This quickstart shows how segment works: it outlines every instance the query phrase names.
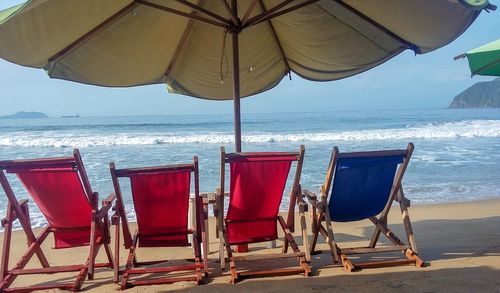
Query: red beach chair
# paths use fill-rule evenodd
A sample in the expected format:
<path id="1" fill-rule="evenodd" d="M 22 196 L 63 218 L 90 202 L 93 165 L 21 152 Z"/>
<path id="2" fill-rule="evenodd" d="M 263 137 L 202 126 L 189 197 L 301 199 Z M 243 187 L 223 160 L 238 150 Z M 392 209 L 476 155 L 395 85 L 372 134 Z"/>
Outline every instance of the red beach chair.
<path id="1" fill-rule="evenodd" d="M 194 281 L 199 284 L 208 272 L 207 261 L 207 247 L 204 222 L 208 215 L 203 207 L 203 203 L 199 193 L 198 158 L 194 156 L 194 162 L 190 164 L 185 164 L 129 169 L 116 169 L 114 163 L 110 163 L 110 169 L 117 199 L 115 214 L 112 218 L 113 224 L 116 225 L 115 260 L 118 265 L 119 261 L 120 222 L 121 220 L 125 248 L 129 250 L 127 261 L 124 270 L 120 271 L 117 264 L 115 268 L 115 282 L 118 283 L 121 273 L 121 290 L 138 285 L 167 284 L 182 281 Z M 144 267 L 150 265 L 165 263 L 168 260 L 161 260 L 138 262 L 136 257 L 137 247 L 183 247 L 190 246 L 188 239 L 189 234 L 193 234 L 194 264 L 176 266 Z M 129 177 L 131 190 L 137 220 L 138 228 L 133 237 L 130 231 L 119 181 L 120 177 Z M 188 228 L 188 213 L 189 207 L 191 174 L 194 174 L 195 206 L 194 210 L 195 218 L 192 229 Z M 192 275 L 182 276 L 176 275 L 157 278 L 130 280 L 132 275 L 186 272 L 191 271 Z M 203 263 L 201 255 L 201 245 L 202 241 L 204 246 Z"/>
<path id="2" fill-rule="evenodd" d="M 310 258 L 307 254 L 307 235 L 304 212 L 305 204 L 299 206 L 301 224 L 304 241 L 304 251 L 301 252 L 292 235 L 294 228 L 294 207 L 301 193 L 299 184 L 305 147 L 301 146 L 299 152 L 287 153 L 282 152 L 266 153 L 238 153 L 226 154 L 223 147 L 221 150 L 221 178 L 220 187 L 216 193 L 216 207 L 214 211 L 217 217 L 218 229 L 222 231 L 222 237 L 220 237 L 220 254 L 221 268 L 225 268 L 224 248 L 226 249 L 230 266 L 231 282 L 235 283 L 239 278 L 268 275 L 281 275 L 301 273 L 307 276 L 312 272 L 306 261 Z M 281 227 L 285 235 L 282 253 L 256 255 L 234 256 L 230 246 L 277 240 L 278 236 L 277 224 Z M 297 258 L 299 262 L 298 267 L 257 271 L 236 271 L 236 261 L 253 261 L 273 258 Z M 291 163 L 297 160 L 297 168 L 290 198 L 290 204 L 287 221 L 278 213 Z M 225 168 L 227 162 L 230 166 L 230 181 L 229 204 L 227 213 L 224 218 L 224 194 Z M 289 245 L 293 249 L 293 254 L 286 254 Z"/>
<path id="3" fill-rule="evenodd" d="M 345 153 L 339 153 L 338 147 L 334 147 L 324 184 L 321 186 L 320 199 L 312 192 L 304 191 L 312 206 L 311 212 L 313 236 L 310 252 L 314 253 L 319 234 L 324 237 L 330 248 L 334 264 L 340 259 L 345 270 L 352 271 L 356 269 L 411 264 L 421 267 L 425 264 L 418 255 L 408 210 L 410 201 L 405 197 L 402 186 L 402 179 L 407 167 L 414 148 L 413 144 L 409 143 L 407 149 Z M 340 247 L 335 240 L 332 226 L 332 222 L 347 222 L 364 220 L 369 219 L 374 225 L 374 231 L 368 245 L 363 247 Z M 407 245 L 395 235 L 388 226 L 387 220 L 390 209 L 396 201 L 399 205 L 408 243 Z M 353 255 L 389 253 L 387 252 L 403 252 L 403 258 L 383 260 L 379 258 L 374 261 L 355 262 L 348 256 Z M 380 235 L 384 235 L 392 245 L 378 245 Z M 327 197 L 331 187 L 331 192 L 329 198 Z"/>
<path id="4" fill-rule="evenodd" d="M 6 216 L 1 222 L 4 229 L 4 236 L 0 274 L 0 291 L 5 292 L 15 291 L 20 292 L 57 288 L 75 291 L 79 291 L 86 277 L 93 278 L 95 267 L 108 267 L 113 268 L 113 259 L 109 245 L 110 241 L 108 212 L 115 197 L 108 197 L 103 203 L 102 209 L 98 210 L 98 193 L 92 191 L 79 151 L 75 149 L 72 157 L 67 157 L 6 161 L 0 161 L 0 182 L 7 197 L 8 201 Z M 42 249 L 41 245 L 51 232 L 55 240 L 54 248 L 59 249 L 89 246 L 89 256 L 82 264 L 59 266 L 51 266 Z M 28 209 L 28 200 L 18 201 L 12 189 L 5 173 L 15 173 L 48 222 L 39 235 L 36 237 L 31 227 Z M 78 271 L 75 282 L 67 283 L 60 282 L 56 283 L 13 288 L 9 288 L 16 278 L 21 275 L 40 274 L 48 274 Z M 19 221 L 27 237 L 28 248 L 13 268 L 9 270 L 9 263 L 12 227 L 15 220 Z M 104 246 L 108 262 L 96 264 L 95 259 L 100 247 Z M 25 268 L 35 254 L 43 268 Z"/>

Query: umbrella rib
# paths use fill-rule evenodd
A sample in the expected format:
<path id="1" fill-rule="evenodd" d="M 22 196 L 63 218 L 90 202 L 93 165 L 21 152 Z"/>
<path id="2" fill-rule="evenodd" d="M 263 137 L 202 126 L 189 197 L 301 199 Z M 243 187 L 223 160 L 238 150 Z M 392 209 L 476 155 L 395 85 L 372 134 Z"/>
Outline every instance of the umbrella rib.
<path id="1" fill-rule="evenodd" d="M 271 8 L 268 10 L 266 10 L 260 14 L 248 19 L 246 26 L 247 27 L 251 26 L 258 23 L 265 21 L 271 14 L 272 16 L 274 12 L 278 11 L 282 8 L 295 1 L 297 0 L 284 0 L 284 1 Z M 314 2 L 315 2 L 319 0 L 315 0 Z"/>
<path id="2" fill-rule="evenodd" d="M 165 76 L 169 76 L 171 70 L 181 51 L 184 46 L 190 31 L 193 25 L 193 19 L 190 19 L 185 29 L 174 54 L 172 57 L 171 61 L 168 66 L 164 74 Z M 198 2 L 198 5 L 206 1 L 202 0 Z"/>
<path id="3" fill-rule="evenodd" d="M 223 7 L 224 7 L 226 11 L 229 15 L 234 25 L 237 26 L 239 22 L 239 21 L 236 15 L 234 15 L 233 11 L 229 5 L 225 0 L 221 0 L 222 4 L 223 2 Z"/>
<path id="4" fill-rule="evenodd" d="M 273 14 L 269 15 L 266 16 L 252 23 L 247 23 L 246 27 L 252 26 L 277 17 L 290 12 L 297 10 L 301 8 L 315 3 L 319 1 L 320 0 L 310 0 L 305 2 L 304 2 L 291 7 L 286 9 L 281 10 Z"/>
<path id="5" fill-rule="evenodd" d="M 225 23 L 229 22 L 229 20 L 213 12 L 203 8 L 199 5 L 194 4 L 185 0 L 175 0 L 178 2 L 185 5 L 198 11 L 214 18 L 220 21 Z"/>
<path id="6" fill-rule="evenodd" d="M 217 21 L 198 15 L 192 13 L 188 13 L 171 8 L 167 7 L 154 3 L 142 0 L 133 0 L 137 3 L 153 8 L 178 15 L 196 20 L 210 24 L 221 27 L 226 27 L 227 23 Z"/>
<path id="7" fill-rule="evenodd" d="M 125 14 L 129 12 L 137 6 L 137 3 L 133 2 L 132 3 L 123 8 L 105 20 L 88 32 L 52 56 L 48 59 L 48 63 L 57 62 L 59 61 L 68 54 L 75 49 L 100 32 L 115 21 L 120 17 Z"/>
<path id="8" fill-rule="evenodd" d="M 259 0 L 253 0 L 250 4 L 247 10 L 242 19 L 242 26 L 244 27 L 253 10 L 255 6 Z"/>
<path id="9" fill-rule="evenodd" d="M 277 44 L 284 62 L 286 67 L 286 73 L 290 75 L 290 79 L 291 77 L 290 72 L 291 70 L 289 65 L 288 60 L 285 53 L 283 48 L 280 42 L 271 20 L 268 20 L 268 23 L 272 33 L 273 37 L 275 40 Z M 259 3 L 263 10 L 265 11 L 266 9 L 264 4 L 262 0 L 259 0 Z"/>
<path id="10" fill-rule="evenodd" d="M 358 16 L 364 20 L 371 24 L 383 32 L 390 36 L 404 45 L 415 52 L 415 54 L 419 54 L 421 53 L 420 48 L 416 45 L 404 39 L 393 32 L 382 25 L 348 4 L 341 0 L 333 0 L 337 3 Z"/>

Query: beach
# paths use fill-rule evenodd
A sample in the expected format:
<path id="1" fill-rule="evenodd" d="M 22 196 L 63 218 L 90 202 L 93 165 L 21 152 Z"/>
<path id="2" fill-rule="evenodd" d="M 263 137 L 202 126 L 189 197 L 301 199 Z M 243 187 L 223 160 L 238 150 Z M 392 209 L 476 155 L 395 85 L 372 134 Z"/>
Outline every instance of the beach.
<path id="1" fill-rule="evenodd" d="M 305 156 L 301 179 L 302 188 L 316 191 L 323 182 L 333 146 L 338 146 L 341 152 L 390 149 L 404 149 L 411 140 L 416 146 L 403 181 L 406 196 L 413 202 L 410 212 L 419 254 L 428 265 L 423 268 L 408 266 L 368 269 L 347 274 L 338 264 L 334 266 L 328 251 L 312 257 L 313 277 L 289 276 L 245 280 L 235 285 L 229 285 L 229 273 L 218 268 L 218 240 L 214 235 L 214 219 L 210 218 L 210 273 L 204 284 L 182 283 L 131 288 L 129 292 L 183 291 L 188 292 L 219 292 L 239 290 L 245 292 L 308 292 L 312 291 L 401 292 L 499 292 L 500 248 L 500 156 L 498 150 L 500 138 L 498 109 L 475 109 L 467 110 L 429 109 L 425 110 L 373 111 L 309 113 L 247 115 L 244 121 L 244 151 L 297 151 L 301 144 L 305 145 Z M 27 120 L 4 120 L 0 126 L 0 160 L 69 156 L 74 148 L 79 148 L 93 189 L 103 199 L 113 190 L 108 163 L 113 160 L 119 168 L 181 163 L 189 163 L 194 155 L 199 156 L 201 192 L 213 192 L 219 183 L 220 146 L 224 145 L 227 151 L 232 151 L 232 115 L 222 116 L 201 115 L 197 116 L 155 116 L 57 118 Z M 367 222 L 334 224 L 335 236 L 341 247 L 367 245 L 366 238 L 371 236 L 372 226 Z M 83 248 L 54 251 L 50 248 L 53 241 L 50 237 L 43 246 L 50 261 L 55 265 L 82 263 L 88 252 Z M 191 248 L 149 249 L 138 250 L 138 260 L 184 258 L 193 257 Z M 113 271 L 98 269 L 94 280 L 87 280 L 81 289 L 94 292 L 115 292 L 119 287 L 112 282 Z M 67 273 L 59 275 L 32 275 L 17 279 L 14 286 L 55 281 L 67 281 L 75 275 Z M 24 252 L 26 239 L 22 231 L 14 231 L 11 264 Z M 128 219 L 135 225 L 135 216 L 129 183 L 124 180 L 122 186 Z M 37 231 L 46 224 L 46 219 L 32 202 L 29 206 L 32 226 Z M 11 174 L 6 174 L 18 199 L 29 198 L 21 183 Z M 400 209 L 394 206 L 389 222 L 395 232 L 402 232 Z M 263 243 L 250 246 L 250 253 L 271 253 Z M 5 214 L 6 198 L 0 195 L 0 214 Z M 280 211 L 286 211 L 289 203 L 287 195 L 282 199 Z M 255 266 L 280 265 L 276 260 Z M 290 193 L 292 174 L 285 189 L 285 194 Z M 120 255 L 123 267 L 126 255 L 122 248 Z M 328 246 L 320 239 L 319 248 L 324 249 Z M 405 234 L 396 233 L 400 239 L 405 240 Z M 102 251 L 97 261 L 105 260 Z M 14 229 L 21 228 L 16 220 Z M 276 252 L 280 251 L 278 240 Z"/>
<path id="2" fill-rule="evenodd" d="M 246 279 L 234 285 L 229 284 L 230 277 L 227 271 L 220 272 L 218 261 L 218 241 L 215 237 L 213 228 L 214 218 L 210 218 L 210 248 L 209 261 L 210 273 L 203 285 L 185 282 L 168 285 L 155 285 L 130 288 L 125 292 L 163 292 L 168 291 L 191 292 L 272 292 L 474 292 L 500 292 L 500 214 L 500 197 L 492 199 L 452 203 L 414 205 L 409 209 L 419 254 L 426 263 L 426 267 L 405 266 L 370 269 L 347 273 L 338 265 L 333 265 L 329 253 L 325 250 L 312 258 L 313 277 L 305 277 L 300 275 Z M 371 235 L 372 228 L 367 221 L 348 223 L 334 223 L 335 236 L 341 247 L 345 245 L 364 245 L 366 237 Z M 80 263 L 86 258 L 87 250 L 83 248 L 56 250 L 49 249 L 53 240 L 49 238 L 43 246 L 51 264 Z M 162 249 L 140 248 L 137 253 L 139 260 L 164 258 L 168 260 L 192 257 L 192 249 L 188 248 Z M 115 292 L 119 287 L 112 282 L 113 271 L 98 268 L 93 281 L 87 280 L 82 287 L 82 291 L 101 292 Z M 67 281 L 71 274 L 59 275 L 34 275 L 18 278 L 13 285 L 23 285 L 53 281 Z M 13 235 L 12 254 L 19 256 L 26 247 L 24 233 L 17 230 Z M 393 207 L 389 219 L 389 226 L 403 239 L 400 213 L 398 207 Z M 250 253 L 270 253 L 265 244 L 250 245 Z M 126 254 L 124 249 L 121 253 L 121 264 L 124 265 Z M 318 249 L 326 249 L 327 245 L 321 240 Z M 98 261 L 104 261 L 104 252 L 99 252 Z M 266 265 L 283 265 L 272 261 L 267 261 Z M 281 242 L 278 240 L 276 252 L 280 251 Z M 36 260 L 29 265 L 36 266 Z M 3 241 L 3 232 L 0 236 Z"/>

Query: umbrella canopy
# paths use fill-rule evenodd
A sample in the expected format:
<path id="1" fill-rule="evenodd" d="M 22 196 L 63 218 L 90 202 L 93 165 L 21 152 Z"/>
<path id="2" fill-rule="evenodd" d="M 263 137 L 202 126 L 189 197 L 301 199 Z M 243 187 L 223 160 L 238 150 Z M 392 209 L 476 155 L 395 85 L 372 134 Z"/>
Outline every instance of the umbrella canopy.
<path id="1" fill-rule="evenodd" d="M 487 44 L 471 50 L 464 54 L 455 57 L 455 59 L 463 58 L 467 57 L 469 63 L 469 67 L 472 75 L 495 76 L 500 76 L 500 39 Z"/>
<path id="2" fill-rule="evenodd" d="M 239 99 L 270 89 L 292 72 L 306 79 L 317 81 L 330 81 L 354 75 L 378 65 L 407 49 L 411 49 L 417 54 L 427 53 L 449 43 L 465 31 L 482 10 L 492 7 L 486 0 L 431 0 L 366 1 L 344 0 L 247 0 L 243 1 L 209 0 L 97 0 L 75 1 L 53 0 L 32 0 L 0 13 L 0 58 L 25 66 L 45 69 L 50 77 L 96 85 L 118 87 L 166 83 L 171 91 L 200 98 L 216 100 L 234 99 L 236 150 L 241 151 L 241 140 Z"/>

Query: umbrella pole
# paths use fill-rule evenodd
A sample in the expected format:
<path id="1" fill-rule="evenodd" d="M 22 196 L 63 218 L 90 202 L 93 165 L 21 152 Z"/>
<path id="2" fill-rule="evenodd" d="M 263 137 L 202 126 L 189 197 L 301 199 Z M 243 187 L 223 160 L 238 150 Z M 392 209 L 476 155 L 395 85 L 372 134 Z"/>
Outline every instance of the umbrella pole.
<path id="1" fill-rule="evenodd" d="M 235 152 L 241 152 L 241 125 L 240 102 L 240 85 L 239 62 L 239 55 L 238 36 L 238 32 L 233 32 L 232 35 L 233 59 L 233 95 L 234 117 L 235 144 Z"/>
<path id="2" fill-rule="evenodd" d="M 240 83 L 239 60 L 239 30 L 231 30 L 232 40 L 232 45 L 233 67 L 233 95 L 234 117 L 235 145 L 235 152 L 241 152 L 241 126 L 240 103 Z M 233 0 L 232 4 L 232 8 L 234 16 L 237 17 L 237 8 L 236 1 Z"/>

